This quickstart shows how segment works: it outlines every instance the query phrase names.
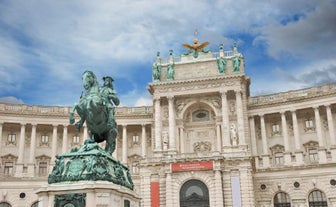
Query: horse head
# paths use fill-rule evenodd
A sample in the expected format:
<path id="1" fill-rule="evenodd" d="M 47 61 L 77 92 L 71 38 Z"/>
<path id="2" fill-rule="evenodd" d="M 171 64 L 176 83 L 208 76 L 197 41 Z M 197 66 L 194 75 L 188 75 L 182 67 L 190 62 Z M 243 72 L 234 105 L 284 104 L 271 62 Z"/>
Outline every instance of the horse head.
<path id="1" fill-rule="evenodd" d="M 92 71 L 85 71 L 82 76 L 83 85 L 85 89 L 87 92 L 91 90 L 92 89 L 96 89 L 94 90 L 98 93 L 99 84 L 95 75 Z"/>

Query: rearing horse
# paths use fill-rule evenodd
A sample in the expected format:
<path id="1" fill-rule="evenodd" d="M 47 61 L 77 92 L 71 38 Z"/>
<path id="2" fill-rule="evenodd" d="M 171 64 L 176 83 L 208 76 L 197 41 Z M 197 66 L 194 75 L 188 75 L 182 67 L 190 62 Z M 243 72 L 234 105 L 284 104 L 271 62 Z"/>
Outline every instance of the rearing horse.
<path id="1" fill-rule="evenodd" d="M 107 107 L 103 104 L 103 100 L 99 92 L 99 85 L 96 77 L 92 71 L 85 71 L 82 76 L 83 85 L 86 91 L 84 95 L 80 99 L 79 104 L 75 104 L 72 108 L 70 114 L 70 124 L 75 124 L 77 130 L 79 131 L 83 125 L 85 121 L 87 125 L 90 138 L 89 139 L 99 143 L 105 141 L 106 142 L 105 152 L 112 154 L 115 149 L 115 141 L 117 134 L 117 125 L 114 119 L 112 127 L 107 125 L 108 117 L 108 111 Z M 75 123 L 74 114 L 75 110 L 80 117 L 79 121 Z"/>

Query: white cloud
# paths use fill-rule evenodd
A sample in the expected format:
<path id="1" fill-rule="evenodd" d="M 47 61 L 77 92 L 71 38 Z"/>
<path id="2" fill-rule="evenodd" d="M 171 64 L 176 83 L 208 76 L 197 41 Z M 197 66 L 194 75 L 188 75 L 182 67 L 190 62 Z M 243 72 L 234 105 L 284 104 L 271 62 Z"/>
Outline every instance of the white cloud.
<path id="1" fill-rule="evenodd" d="M 13 104 L 24 104 L 24 102 L 20 99 L 15 98 L 17 97 L 1 97 L 0 99 L 0 103 Z"/>

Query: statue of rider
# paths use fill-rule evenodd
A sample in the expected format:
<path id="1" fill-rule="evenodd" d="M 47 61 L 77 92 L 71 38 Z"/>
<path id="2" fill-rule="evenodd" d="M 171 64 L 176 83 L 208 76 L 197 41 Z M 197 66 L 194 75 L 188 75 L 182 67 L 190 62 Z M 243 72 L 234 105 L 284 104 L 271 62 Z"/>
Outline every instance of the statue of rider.
<path id="1" fill-rule="evenodd" d="M 114 89 L 112 82 L 113 82 L 113 78 L 109 76 L 104 76 L 106 77 L 103 77 L 104 84 L 102 88 L 100 89 L 100 93 L 103 100 L 103 104 L 106 106 L 107 110 L 107 118 L 108 116 L 107 124 L 109 127 L 113 127 L 117 124 L 115 124 L 115 118 L 114 120 L 115 113 L 114 106 L 118 106 L 120 102 L 116 92 Z"/>

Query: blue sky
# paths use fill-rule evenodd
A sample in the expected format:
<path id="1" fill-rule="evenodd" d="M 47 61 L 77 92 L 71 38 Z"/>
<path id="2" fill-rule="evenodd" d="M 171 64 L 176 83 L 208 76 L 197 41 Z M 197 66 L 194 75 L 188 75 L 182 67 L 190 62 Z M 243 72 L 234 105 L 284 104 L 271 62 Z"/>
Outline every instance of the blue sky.
<path id="1" fill-rule="evenodd" d="M 0 8 L 0 102 L 13 103 L 23 103 L 31 105 L 52 105 L 69 106 L 77 102 L 82 91 L 81 74 L 88 69 L 93 71 L 99 79 L 106 75 L 114 76 L 114 84 L 123 106 L 133 106 L 152 105 L 151 97 L 146 88 L 151 79 L 151 65 L 155 60 L 157 51 L 161 51 L 161 57 L 167 57 L 170 49 L 174 49 L 174 55 L 179 55 L 186 51 L 180 44 L 187 43 L 191 44 L 194 37 L 194 32 L 197 27 L 199 42 L 210 41 L 208 48 L 217 53 L 219 43 L 224 43 L 224 50 L 231 50 L 234 41 L 238 42 L 238 49 L 245 57 L 245 72 L 251 79 L 251 95 L 253 96 L 309 87 L 336 81 L 336 0 L 330 0 L 277 0 L 259 0 L 255 1 L 243 0 L 215 0 L 211 1 L 179 0 L 160 1 L 156 0 L 104 0 L 99 1 L 79 0 L 28 0 L 1 0 Z"/>

